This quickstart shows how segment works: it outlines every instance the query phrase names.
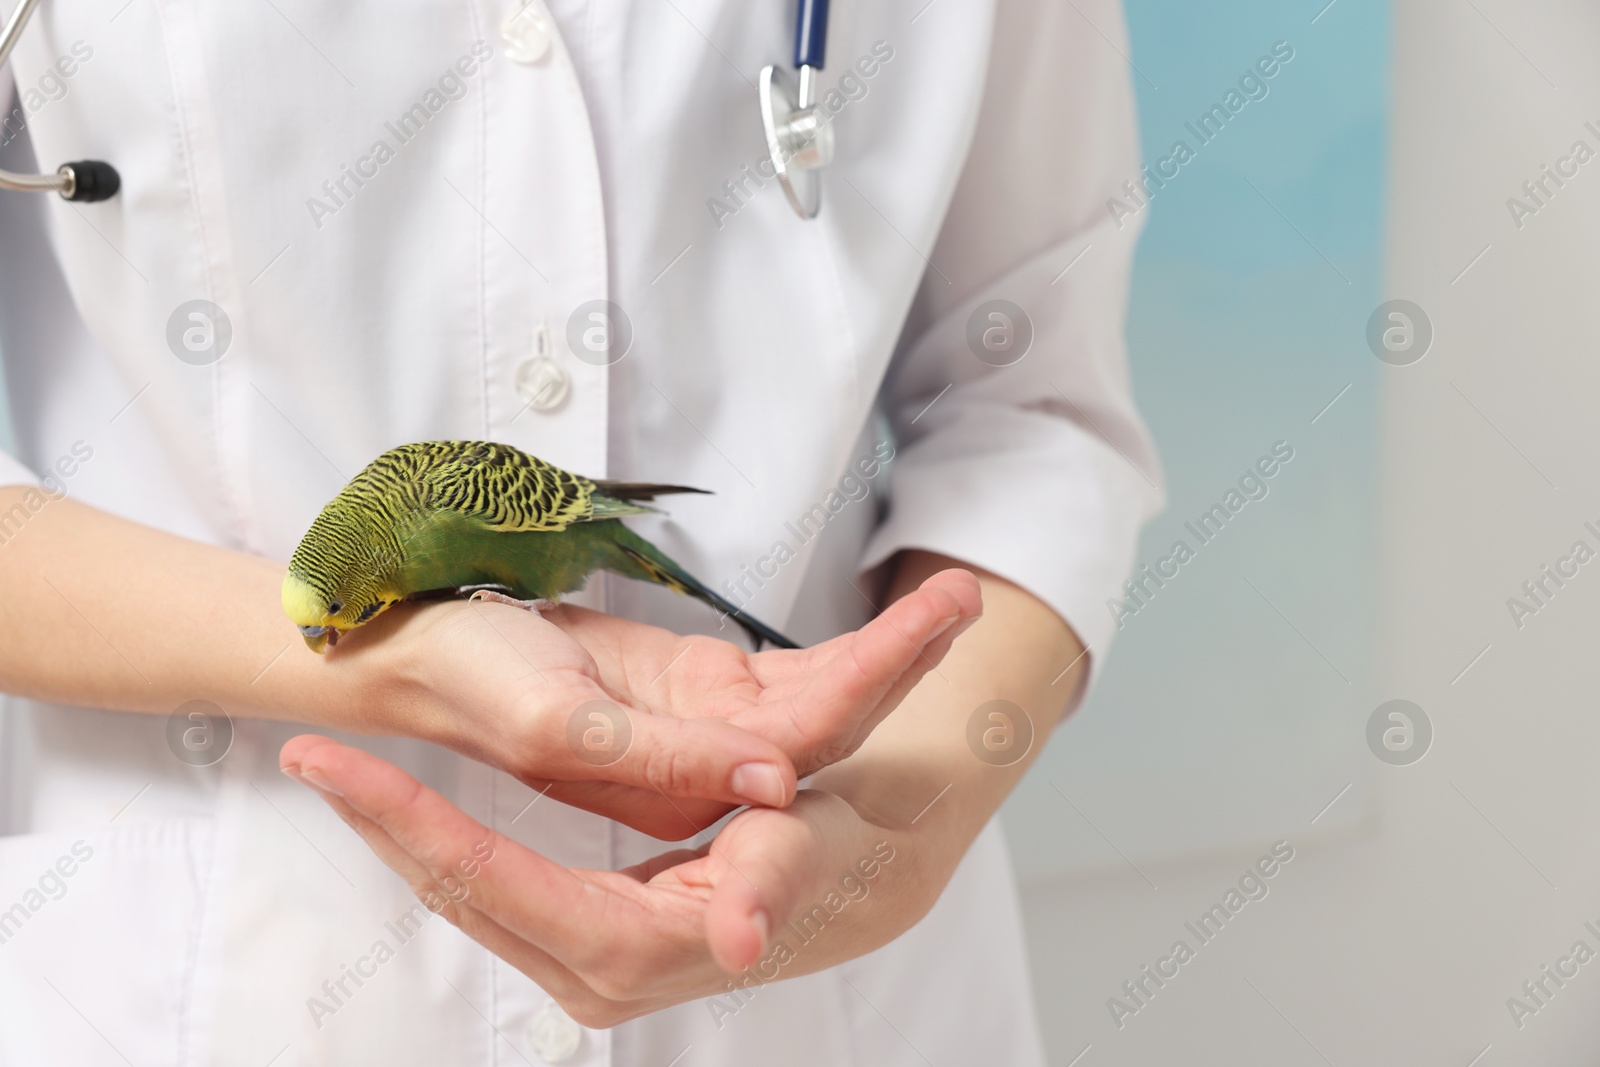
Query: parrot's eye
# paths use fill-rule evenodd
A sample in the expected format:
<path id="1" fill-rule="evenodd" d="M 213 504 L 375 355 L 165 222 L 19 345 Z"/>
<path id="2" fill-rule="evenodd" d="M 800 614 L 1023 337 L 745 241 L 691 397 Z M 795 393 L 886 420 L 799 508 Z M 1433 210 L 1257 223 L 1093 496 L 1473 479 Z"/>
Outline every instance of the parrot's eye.
<path id="1" fill-rule="evenodd" d="M 329 602 L 328 607 L 328 613 L 331 615 L 339 615 L 343 610 L 343 606 L 342 601 L 336 599 Z"/>

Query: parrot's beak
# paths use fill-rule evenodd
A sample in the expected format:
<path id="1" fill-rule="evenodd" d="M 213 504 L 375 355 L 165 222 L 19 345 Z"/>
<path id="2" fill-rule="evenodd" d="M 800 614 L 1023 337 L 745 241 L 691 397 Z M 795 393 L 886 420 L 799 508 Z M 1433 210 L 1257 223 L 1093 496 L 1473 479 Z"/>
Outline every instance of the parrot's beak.
<path id="1" fill-rule="evenodd" d="M 309 648 L 315 653 L 322 654 L 333 641 L 333 631 L 331 627 L 321 626 L 302 626 L 298 628 Z"/>

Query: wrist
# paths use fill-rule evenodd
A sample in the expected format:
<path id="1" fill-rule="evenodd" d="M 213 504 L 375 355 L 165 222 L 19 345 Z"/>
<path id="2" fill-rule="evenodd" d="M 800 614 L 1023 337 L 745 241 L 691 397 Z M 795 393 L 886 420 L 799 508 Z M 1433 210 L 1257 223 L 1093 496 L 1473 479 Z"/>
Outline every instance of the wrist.
<path id="1" fill-rule="evenodd" d="M 269 706 L 268 716 L 362 734 L 418 737 L 427 740 L 439 740 L 429 733 L 439 729 L 446 717 L 428 714 L 427 645 L 418 628 L 401 616 L 412 612 L 411 607 L 402 607 L 350 634 L 322 655 L 311 652 L 285 623 L 293 642 L 261 679 Z"/>
<path id="2" fill-rule="evenodd" d="M 872 841 L 886 840 L 896 853 L 896 893 L 903 891 L 918 902 L 918 914 L 931 907 L 992 811 L 987 809 L 976 818 L 962 818 L 956 807 L 960 786 L 939 773 L 924 773 L 903 763 L 892 766 L 883 763 L 852 766 L 855 756 L 816 776 L 809 787 L 830 792 L 851 809 Z"/>
<path id="3" fill-rule="evenodd" d="M 443 713 L 434 671 L 438 645 L 430 637 L 435 614 L 447 606 L 442 604 L 410 605 L 397 606 L 369 625 L 346 634 L 337 647 L 313 666 L 344 673 L 339 688 L 344 691 L 354 723 L 350 728 L 362 733 L 412 737 L 456 748 L 455 725 L 457 716 Z"/>

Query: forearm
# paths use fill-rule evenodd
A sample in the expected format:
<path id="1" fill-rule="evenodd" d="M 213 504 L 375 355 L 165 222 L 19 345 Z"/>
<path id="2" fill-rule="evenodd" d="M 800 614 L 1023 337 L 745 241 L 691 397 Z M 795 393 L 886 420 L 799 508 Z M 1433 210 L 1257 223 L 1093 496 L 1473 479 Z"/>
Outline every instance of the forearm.
<path id="1" fill-rule="evenodd" d="M 21 524 L 0 527 L 0 654 L 0 690 L 61 703 L 165 714 L 187 700 L 210 699 L 231 713 L 360 729 L 363 710 L 361 675 L 367 667 L 357 657 L 337 663 L 306 650 L 278 604 L 284 567 L 274 562 L 173 536 L 70 500 L 52 500 Z M 0 487 L 0 518 L 25 498 L 25 487 Z"/>
<path id="2" fill-rule="evenodd" d="M 932 880 L 936 890 L 1038 754 L 1079 685 L 1088 661 L 1074 632 L 1052 609 L 1017 585 L 969 566 L 979 576 L 985 609 L 981 619 L 957 639 L 936 670 L 931 671 L 853 756 L 815 776 L 814 787 L 843 797 L 868 821 L 892 830 L 914 858 L 917 879 Z M 968 743 L 968 722 L 980 705 L 1000 698 L 1021 707 L 1032 724 L 1033 741 L 1025 756 L 1008 766 L 996 766 L 977 757 Z M 966 566 L 959 561 L 916 550 L 900 556 L 891 587 L 891 600 L 904 595 L 929 575 L 948 567 Z"/>

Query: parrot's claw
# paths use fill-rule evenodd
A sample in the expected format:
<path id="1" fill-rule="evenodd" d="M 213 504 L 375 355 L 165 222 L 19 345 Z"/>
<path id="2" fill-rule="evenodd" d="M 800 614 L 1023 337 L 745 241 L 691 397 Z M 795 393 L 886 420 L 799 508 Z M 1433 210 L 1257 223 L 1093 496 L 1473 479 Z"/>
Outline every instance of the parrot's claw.
<path id="1" fill-rule="evenodd" d="M 543 598 L 520 600 L 493 590 L 479 589 L 471 593 L 469 600 L 473 602 L 485 602 L 502 604 L 529 611 L 537 615 L 556 606 L 554 602 Z"/>

